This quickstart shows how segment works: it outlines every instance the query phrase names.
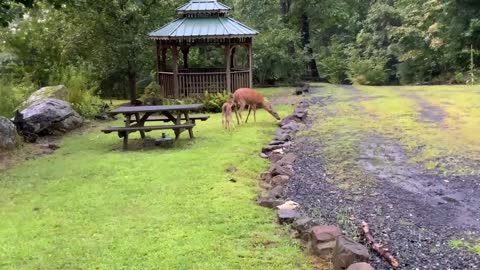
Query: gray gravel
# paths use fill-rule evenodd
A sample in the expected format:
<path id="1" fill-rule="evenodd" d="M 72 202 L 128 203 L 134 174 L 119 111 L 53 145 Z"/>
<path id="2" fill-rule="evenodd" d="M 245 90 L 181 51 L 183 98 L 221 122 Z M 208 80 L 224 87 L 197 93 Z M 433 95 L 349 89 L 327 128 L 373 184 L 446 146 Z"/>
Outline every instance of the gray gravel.
<path id="1" fill-rule="evenodd" d="M 298 156 L 295 166 L 296 175 L 292 178 L 287 189 L 288 198 L 301 204 L 307 214 L 326 223 L 341 223 L 343 229 L 353 237 L 357 236 L 356 228 L 349 219 L 351 215 L 368 222 L 375 238 L 382 241 L 402 263 L 399 269 L 412 270 L 418 269 L 443 270 L 457 269 L 461 270 L 480 269 L 480 256 L 468 251 L 449 248 L 449 242 L 453 239 L 461 239 L 467 237 L 480 238 L 480 176 L 458 177 L 447 177 L 425 172 L 419 167 L 409 163 L 401 146 L 393 140 L 373 134 L 362 145 L 362 157 L 359 161 L 367 173 L 376 179 L 375 187 L 352 190 L 342 190 L 327 182 L 322 157 L 313 154 L 321 146 L 307 139 L 298 139 L 289 151 L 295 152 Z M 392 268 L 375 254 L 373 258 L 373 266 L 379 270 Z M 312 106 L 320 106 L 327 100 L 319 98 L 312 98 Z M 383 160 L 382 165 L 374 162 L 374 158 Z"/>

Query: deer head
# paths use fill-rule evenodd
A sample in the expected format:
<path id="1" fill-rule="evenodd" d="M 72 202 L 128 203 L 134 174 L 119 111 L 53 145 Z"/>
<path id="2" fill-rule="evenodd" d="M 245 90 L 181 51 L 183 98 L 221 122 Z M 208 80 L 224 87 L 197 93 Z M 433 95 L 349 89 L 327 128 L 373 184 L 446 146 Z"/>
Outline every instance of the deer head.
<path id="1" fill-rule="evenodd" d="M 267 101 L 263 101 L 262 106 L 265 110 L 269 112 L 275 119 L 280 120 L 281 120 L 281 119 L 278 113 L 274 111 L 272 107 Z"/>

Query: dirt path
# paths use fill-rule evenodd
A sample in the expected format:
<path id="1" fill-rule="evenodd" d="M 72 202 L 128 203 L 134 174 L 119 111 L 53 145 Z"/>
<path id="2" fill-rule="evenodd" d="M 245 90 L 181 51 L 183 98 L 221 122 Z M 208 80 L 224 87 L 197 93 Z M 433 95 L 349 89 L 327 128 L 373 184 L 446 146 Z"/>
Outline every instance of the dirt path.
<path id="1" fill-rule="evenodd" d="M 359 166 L 375 183 L 371 186 L 354 189 L 342 189 L 327 180 L 326 162 L 325 157 L 314 155 L 322 145 L 322 138 L 303 138 L 297 141 L 293 150 L 300 156 L 295 165 L 296 174 L 288 189 L 289 197 L 303 206 L 308 214 L 322 220 L 326 223 L 339 223 L 353 237 L 357 236 L 355 225 L 350 220 L 351 214 L 370 223 L 376 237 L 389 246 L 402 263 L 401 269 L 407 270 L 422 269 L 449 269 L 468 270 L 479 269 L 480 256 L 466 250 L 450 248 L 451 241 L 459 239 L 467 241 L 480 239 L 480 175 L 466 176 L 454 176 L 442 175 L 434 171 L 425 171 L 422 166 L 410 162 L 404 148 L 395 139 L 379 135 L 373 130 L 367 134 L 362 134 L 362 139 L 359 146 L 360 154 L 356 161 Z M 429 121 L 440 125 L 445 114 L 441 109 L 429 104 L 417 97 L 409 96 L 417 101 L 422 117 L 417 121 Z M 371 96 L 363 96 L 361 91 L 352 87 L 341 87 L 349 92 L 354 100 L 368 100 Z M 373 265 L 379 270 L 390 268 L 385 262 L 375 255 Z M 312 106 L 322 109 L 325 104 L 323 99 L 312 99 Z M 480 164 L 476 164 L 476 169 L 480 169 Z M 339 102 L 333 98 L 330 102 Z M 321 119 L 312 119 L 312 121 L 321 121 Z"/>
<path id="2" fill-rule="evenodd" d="M 416 102 L 419 108 L 420 117 L 419 121 L 424 122 L 428 122 L 433 123 L 439 126 L 443 126 L 443 122 L 446 116 L 446 112 L 440 107 L 429 102 L 414 93 L 404 94 L 403 96 L 412 100 Z"/>

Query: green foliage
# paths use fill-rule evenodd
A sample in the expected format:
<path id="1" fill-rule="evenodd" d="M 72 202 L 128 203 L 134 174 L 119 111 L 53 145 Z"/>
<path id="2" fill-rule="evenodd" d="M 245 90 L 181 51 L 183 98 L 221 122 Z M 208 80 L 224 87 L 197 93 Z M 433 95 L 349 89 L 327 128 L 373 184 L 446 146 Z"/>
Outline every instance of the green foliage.
<path id="1" fill-rule="evenodd" d="M 64 84 L 67 88 L 68 92 L 67 97 L 67 101 L 69 101 L 77 112 L 84 117 L 89 118 L 94 118 L 99 111 L 102 102 L 100 98 L 93 94 L 95 91 L 95 84 L 93 80 L 91 72 L 87 67 L 83 66 L 78 68 L 74 67 L 68 67 L 59 71 L 59 78 L 51 78 L 52 84 Z"/>
<path id="2" fill-rule="evenodd" d="M 321 65 L 323 73 L 322 74 L 327 78 L 329 82 L 335 84 L 339 84 L 343 82 L 345 78 L 345 72 L 347 68 L 347 57 L 345 54 L 345 48 L 343 44 L 339 40 L 336 36 L 333 36 L 329 46 L 324 53 L 321 54 L 318 61 Z"/>
<path id="3" fill-rule="evenodd" d="M 30 83 L 23 83 L 14 85 L 14 82 L 0 80 L 0 116 L 13 117 L 15 110 L 20 109 L 21 104 L 23 103 L 34 90 L 34 86 Z"/>
<path id="4" fill-rule="evenodd" d="M 469 74 L 469 78 L 467 81 L 467 83 L 473 85 L 477 83 L 477 73 L 474 58 L 474 53 L 473 46 L 471 46 L 470 53 L 470 57 Z"/>
<path id="5" fill-rule="evenodd" d="M 387 61 L 385 57 L 373 57 L 367 58 L 361 57 L 358 51 L 352 50 L 351 55 L 349 59 L 348 68 L 347 74 L 350 81 L 355 84 L 366 85 L 383 85 L 387 83 L 388 75 L 387 71 L 385 67 Z"/>
<path id="6" fill-rule="evenodd" d="M 221 112 L 223 104 L 228 101 L 231 97 L 231 94 L 225 91 L 221 93 L 210 93 L 207 91 L 202 99 L 202 102 L 204 106 L 204 109 L 206 112 L 217 113 Z"/>

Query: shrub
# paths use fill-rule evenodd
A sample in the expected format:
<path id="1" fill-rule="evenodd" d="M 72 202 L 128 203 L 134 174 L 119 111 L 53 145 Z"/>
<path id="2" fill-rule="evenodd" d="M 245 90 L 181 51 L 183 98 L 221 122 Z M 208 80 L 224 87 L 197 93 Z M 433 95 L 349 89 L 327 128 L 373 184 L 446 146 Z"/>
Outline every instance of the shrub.
<path id="1" fill-rule="evenodd" d="M 68 67 L 61 70 L 57 78 L 60 78 L 59 81 L 54 81 L 54 84 L 64 84 L 67 88 L 68 92 L 67 99 L 72 105 L 75 110 L 81 115 L 86 118 L 94 118 L 98 113 L 102 104 L 102 100 L 97 96 L 93 94 L 96 88 L 92 73 L 88 67 L 82 66 L 78 68 L 74 67 Z"/>
<path id="2" fill-rule="evenodd" d="M 31 83 L 21 83 L 14 86 L 12 82 L 0 81 L 0 115 L 7 117 L 13 117 L 15 110 L 20 109 L 21 104 L 25 101 L 28 96 L 36 89 Z"/>
<path id="3" fill-rule="evenodd" d="M 153 81 L 145 88 L 142 98 L 145 104 L 150 105 L 158 105 L 163 104 L 162 101 L 161 91 L 160 87 L 157 82 Z"/>
<path id="4" fill-rule="evenodd" d="M 383 85 L 387 83 L 388 77 L 388 70 L 385 68 L 387 61 L 386 57 L 379 56 L 375 56 L 367 58 L 360 57 L 357 53 L 353 53 L 349 61 L 347 73 L 348 77 L 351 82 L 355 84 L 368 85 Z"/>
<path id="5" fill-rule="evenodd" d="M 225 91 L 221 93 L 209 93 L 207 90 L 202 100 L 203 106 L 204 104 L 204 109 L 206 112 L 217 113 L 221 112 L 223 104 L 228 101 L 231 97 L 232 95 L 226 91 Z"/>
<path id="6" fill-rule="evenodd" d="M 347 61 L 344 52 L 345 48 L 343 44 L 334 36 L 331 40 L 331 42 L 328 50 L 320 56 L 318 60 L 324 72 L 326 77 L 329 82 L 335 84 L 339 84 L 343 82 L 345 78 L 346 64 Z"/>

